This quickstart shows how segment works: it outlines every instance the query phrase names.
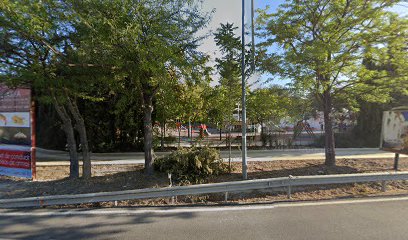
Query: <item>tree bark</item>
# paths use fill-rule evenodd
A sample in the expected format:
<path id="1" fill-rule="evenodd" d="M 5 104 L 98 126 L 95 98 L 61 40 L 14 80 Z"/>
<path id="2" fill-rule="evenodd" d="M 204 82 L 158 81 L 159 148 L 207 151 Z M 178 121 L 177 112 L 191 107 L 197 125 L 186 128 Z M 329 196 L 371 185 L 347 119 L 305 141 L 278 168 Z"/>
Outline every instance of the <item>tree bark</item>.
<path id="1" fill-rule="evenodd" d="M 325 165 L 330 166 L 335 166 L 336 164 L 335 153 L 335 144 L 334 133 L 332 123 L 332 97 L 330 91 L 331 90 L 325 90 L 323 94 L 323 100 L 324 121 L 325 127 L 324 125 L 325 133 Z"/>
<path id="2" fill-rule="evenodd" d="M 147 174 L 149 175 L 153 174 L 154 171 L 153 166 L 153 150 L 152 145 L 153 141 L 152 120 L 153 105 L 152 101 L 154 95 L 145 93 L 143 94 L 143 98 L 144 108 L 143 106 L 144 114 L 144 118 L 143 116 L 144 124 L 144 141 L 145 163 L 145 169 Z"/>
<path id="3" fill-rule="evenodd" d="M 219 132 L 219 140 L 222 141 L 222 129 L 220 125 Z"/>
<path id="4" fill-rule="evenodd" d="M 82 173 L 84 178 L 87 179 L 91 178 L 92 173 L 92 169 L 90 156 L 89 143 L 88 143 L 86 127 L 82 116 L 79 111 L 78 107 L 75 101 L 76 100 L 72 101 L 69 96 L 65 96 L 67 97 L 68 108 L 74 118 L 76 123 L 75 127 L 80 137 L 83 161 L 83 173 Z"/>
<path id="5" fill-rule="evenodd" d="M 264 132 L 263 121 L 260 121 L 261 127 L 261 135 L 260 135 L 261 137 L 262 147 L 266 147 L 266 141 L 264 140 L 265 138 Z"/>
<path id="6" fill-rule="evenodd" d="M 64 121 L 63 128 L 65 132 L 67 139 L 70 157 L 70 178 L 78 178 L 79 176 L 79 164 L 77 150 L 75 136 L 74 131 L 71 120 L 69 119 L 68 119 Z"/>
<path id="7" fill-rule="evenodd" d="M 254 134 L 253 143 L 255 147 L 257 146 L 256 142 L 257 132 L 257 128 L 255 124 L 253 125 L 254 127 Z"/>
<path id="8" fill-rule="evenodd" d="M 53 104 L 59 116 L 63 123 L 63 129 L 66 135 L 69 152 L 70 158 L 70 170 L 69 177 L 72 178 L 78 178 L 79 176 L 79 166 L 77 150 L 76 142 L 75 137 L 74 130 L 71 119 L 64 106 L 61 105 L 58 101 L 53 92 L 51 92 Z"/>
<path id="9" fill-rule="evenodd" d="M 165 129 L 165 124 L 163 121 L 161 124 L 161 149 L 163 152 L 164 148 L 164 143 L 165 131 L 164 133 Z"/>

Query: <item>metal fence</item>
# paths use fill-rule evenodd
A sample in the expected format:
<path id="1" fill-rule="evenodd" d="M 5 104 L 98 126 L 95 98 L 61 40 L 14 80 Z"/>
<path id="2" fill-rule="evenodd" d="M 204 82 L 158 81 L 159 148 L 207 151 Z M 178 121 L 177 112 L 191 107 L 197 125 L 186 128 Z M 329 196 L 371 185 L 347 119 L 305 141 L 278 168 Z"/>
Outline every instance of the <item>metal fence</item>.
<path id="1" fill-rule="evenodd" d="M 186 195 L 193 195 L 215 193 L 226 193 L 226 198 L 229 192 L 240 192 L 247 191 L 286 187 L 289 198 L 291 195 L 292 187 L 297 186 L 335 184 L 359 183 L 366 182 L 382 182 L 383 191 L 385 191 L 386 181 L 408 180 L 408 172 L 387 172 L 385 173 L 349 174 L 329 175 L 305 176 L 294 176 L 275 178 L 228 182 L 187 186 L 182 186 L 163 188 L 155 188 L 134 190 L 110 192 L 93 193 L 83 194 L 36 197 L 13 199 L 6 199 L 0 200 L 0 208 L 38 207 L 44 206 L 74 204 L 118 201 L 125 200 L 144 199 L 161 198 Z"/>

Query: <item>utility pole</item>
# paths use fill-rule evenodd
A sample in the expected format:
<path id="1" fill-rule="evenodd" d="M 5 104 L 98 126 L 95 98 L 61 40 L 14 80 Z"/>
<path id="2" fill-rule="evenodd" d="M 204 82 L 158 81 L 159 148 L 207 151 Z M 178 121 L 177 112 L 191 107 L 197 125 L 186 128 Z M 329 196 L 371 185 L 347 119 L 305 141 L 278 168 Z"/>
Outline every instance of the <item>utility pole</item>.
<path id="1" fill-rule="evenodd" d="M 251 43 L 252 51 L 252 71 L 250 72 L 254 73 L 255 71 L 255 35 L 254 18 L 254 0 L 251 0 L 251 29 L 252 45 Z"/>
<path id="2" fill-rule="evenodd" d="M 243 179 L 246 180 L 247 178 L 247 154 L 246 123 L 246 87 L 245 66 L 245 0 L 242 0 L 242 60 L 241 64 L 242 84 L 242 171 Z"/>

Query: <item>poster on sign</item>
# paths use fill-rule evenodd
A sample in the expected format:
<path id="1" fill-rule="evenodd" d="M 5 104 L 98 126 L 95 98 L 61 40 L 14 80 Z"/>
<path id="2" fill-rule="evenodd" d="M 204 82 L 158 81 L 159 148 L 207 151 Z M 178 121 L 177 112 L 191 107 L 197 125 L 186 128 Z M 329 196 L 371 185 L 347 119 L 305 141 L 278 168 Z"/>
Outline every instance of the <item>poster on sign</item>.
<path id="1" fill-rule="evenodd" d="M 402 107 L 404 108 L 399 108 L 384 112 L 383 117 L 383 121 L 381 141 L 381 149 L 383 150 L 401 154 L 408 154 L 408 108 Z"/>
<path id="2" fill-rule="evenodd" d="M 34 150 L 35 144 L 34 138 L 33 115 L 31 104 L 31 89 L 19 88 L 13 89 L 0 85 L 0 175 L 28 178 L 35 178 L 35 154 Z"/>

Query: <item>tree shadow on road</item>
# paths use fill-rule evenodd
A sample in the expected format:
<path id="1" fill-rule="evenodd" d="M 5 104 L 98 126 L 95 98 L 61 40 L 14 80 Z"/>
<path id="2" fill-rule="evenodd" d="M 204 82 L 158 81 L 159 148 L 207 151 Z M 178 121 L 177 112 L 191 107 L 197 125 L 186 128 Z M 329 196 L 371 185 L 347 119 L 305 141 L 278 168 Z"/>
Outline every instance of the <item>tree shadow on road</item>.
<path id="1" fill-rule="evenodd" d="M 101 212 L 97 214 L 89 214 L 85 211 L 76 211 L 77 214 L 70 212 L 58 210 L 29 210 L 25 211 L 7 210 L 0 213 L 0 239 L 81 239 L 85 238 L 100 239 L 119 239 L 130 230 L 139 228 L 143 231 L 143 225 L 148 224 L 160 224 L 164 222 L 170 222 L 174 220 L 182 220 L 189 221 L 197 216 L 194 212 L 171 213 L 159 213 L 149 212 L 113 214 Z M 36 213 L 42 213 L 45 215 L 37 215 Z M 134 236 L 135 240 L 138 237 Z"/>

